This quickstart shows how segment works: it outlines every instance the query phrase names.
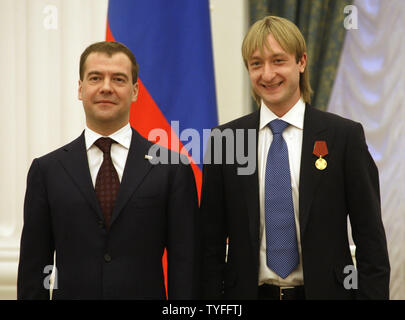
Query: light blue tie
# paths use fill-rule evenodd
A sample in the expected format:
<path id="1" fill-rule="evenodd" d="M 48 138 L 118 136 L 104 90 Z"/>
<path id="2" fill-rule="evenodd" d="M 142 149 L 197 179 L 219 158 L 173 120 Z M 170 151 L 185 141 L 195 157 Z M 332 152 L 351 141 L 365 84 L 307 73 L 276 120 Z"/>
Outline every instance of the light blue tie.
<path id="1" fill-rule="evenodd" d="M 267 263 L 268 267 L 284 279 L 298 266 L 299 261 L 295 220 L 294 213 L 289 162 L 287 145 L 281 134 L 290 124 L 280 119 L 270 121 L 269 126 L 273 133 L 273 140 L 268 153 L 266 166 L 265 183 L 265 223 L 266 231 Z"/>

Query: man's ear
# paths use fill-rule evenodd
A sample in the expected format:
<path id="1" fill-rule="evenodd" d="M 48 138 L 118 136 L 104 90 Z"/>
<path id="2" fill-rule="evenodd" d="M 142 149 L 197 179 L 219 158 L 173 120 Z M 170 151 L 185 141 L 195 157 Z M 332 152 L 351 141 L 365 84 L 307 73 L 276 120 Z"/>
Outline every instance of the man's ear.
<path id="1" fill-rule="evenodd" d="M 134 84 L 133 85 L 133 91 L 132 102 L 135 102 L 137 99 L 139 91 L 139 86 L 138 81 Z"/>
<path id="2" fill-rule="evenodd" d="M 80 79 L 78 82 L 78 99 L 81 100 L 82 100 L 82 82 Z"/>
<path id="3" fill-rule="evenodd" d="M 302 74 L 305 70 L 307 63 L 307 54 L 304 52 L 302 56 L 299 60 L 298 62 L 300 74 L 301 72 Z"/>

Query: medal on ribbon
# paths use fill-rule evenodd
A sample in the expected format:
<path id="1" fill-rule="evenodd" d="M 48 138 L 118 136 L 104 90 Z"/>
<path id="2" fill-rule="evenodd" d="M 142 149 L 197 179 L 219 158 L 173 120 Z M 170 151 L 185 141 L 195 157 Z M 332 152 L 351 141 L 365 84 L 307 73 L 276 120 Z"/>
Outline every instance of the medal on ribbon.
<path id="1" fill-rule="evenodd" d="M 325 141 L 315 141 L 313 152 L 314 155 L 320 158 L 316 159 L 315 166 L 318 170 L 322 170 L 326 169 L 327 165 L 327 161 L 322 157 L 325 157 L 328 153 L 328 149 Z"/>

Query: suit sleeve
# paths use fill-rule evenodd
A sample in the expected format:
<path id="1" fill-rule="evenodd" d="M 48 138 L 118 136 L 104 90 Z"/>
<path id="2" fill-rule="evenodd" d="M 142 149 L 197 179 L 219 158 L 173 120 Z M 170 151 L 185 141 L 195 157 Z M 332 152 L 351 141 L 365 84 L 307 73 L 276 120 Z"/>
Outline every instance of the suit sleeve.
<path id="1" fill-rule="evenodd" d="M 362 299 L 389 299 L 389 287 L 390 269 L 386 239 L 381 213 L 380 193 L 378 171 L 374 161 L 369 152 L 366 143 L 363 129 L 360 124 L 356 124 L 351 131 L 347 145 L 346 155 L 345 172 L 347 184 L 347 197 L 350 221 L 352 228 L 352 234 L 356 247 L 356 259 L 358 274 L 358 285 L 357 298 Z"/>
<path id="2" fill-rule="evenodd" d="M 50 299 L 49 291 L 44 284 L 44 281 L 50 273 L 44 273 L 44 268 L 48 265 L 53 265 L 53 256 L 54 250 L 53 239 L 51 229 L 51 222 L 46 190 L 44 180 L 42 176 L 39 162 L 36 158 L 30 167 L 27 179 L 27 186 L 24 204 L 24 224 L 21 237 L 20 252 L 17 285 L 17 299 Z"/>
<path id="3" fill-rule="evenodd" d="M 202 297 L 205 299 L 223 299 L 224 287 L 224 277 L 226 250 L 226 240 L 227 236 L 224 191 L 224 185 L 222 168 L 221 164 L 215 164 L 216 152 L 222 152 L 222 149 L 212 134 L 207 150 L 208 150 L 204 161 L 202 190 L 201 195 L 202 244 Z"/>
<path id="4" fill-rule="evenodd" d="M 197 229 L 198 199 L 194 175 L 191 166 L 180 163 L 181 164 L 171 167 L 176 169 L 171 184 L 171 192 L 169 200 L 168 219 L 168 242 L 167 246 L 168 262 L 168 299 L 192 299 L 196 298 L 196 285 L 197 277 L 196 273 L 197 245 Z"/>

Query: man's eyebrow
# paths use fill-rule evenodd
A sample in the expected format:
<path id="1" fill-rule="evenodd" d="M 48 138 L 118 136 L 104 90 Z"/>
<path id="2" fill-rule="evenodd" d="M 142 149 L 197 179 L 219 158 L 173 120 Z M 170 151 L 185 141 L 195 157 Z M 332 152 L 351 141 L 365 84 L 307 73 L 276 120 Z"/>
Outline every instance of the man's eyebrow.
<path id="1" fill-rule="evenodd" d="M 102 72 L 95 70 L 93 71 L 91 71 L 87 73 L 87 77 L 93 75 L 102 75 Z M 127 75 L 125 73 L 119 72 L 115 72 L 117 73 L 113 73 L 113 76 L 121 76 L 127 78 L 125 79 L 129 79 Z"/>
<path id="2" fill-rule="evenodd" d="M 272 58 L 280 57 L 284 57 L 288 55 L 287 54 L 280 52 L 281 53 L 276 53 L 272 55 Z"/>
<path id="3" fill-rule="evenodd" d="M 277 52 L 273 54 L 271 54 L 270 58 L 272 58 L 285 57 L 288 55 L 285 53 L 281 52 Z M 249 60 L 249 61 L 252 60 L 259 59 L 263 59 L 263 57 L 259 54 L 257 55 L 252 55 Z"/>
<path id="4" fill-rule="evenodd" d="M 286 53 L 282 52 L 277 52 L 270 57 L 275 58 L 287 58 L 288 56 Z"/>
<path id="5" fill-rule="evenodd" d="M 98 71 L 91 71 L 87 73 L 87 76 L 94 75 L 101 75 L 102 73 Z"/>
<path id="6" fill-rule="evenodd" d="M 128 77 L 125 73 L 119 72 L 113 73 L 114 76 L 121 76 L 126 78 L 127 80 L 128 78 Z"/>

